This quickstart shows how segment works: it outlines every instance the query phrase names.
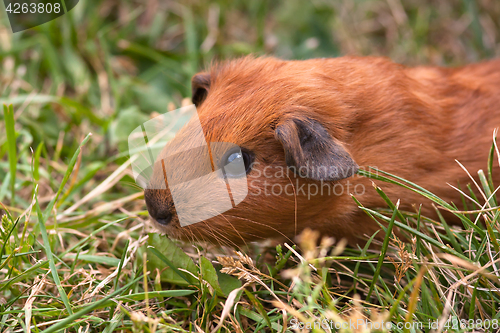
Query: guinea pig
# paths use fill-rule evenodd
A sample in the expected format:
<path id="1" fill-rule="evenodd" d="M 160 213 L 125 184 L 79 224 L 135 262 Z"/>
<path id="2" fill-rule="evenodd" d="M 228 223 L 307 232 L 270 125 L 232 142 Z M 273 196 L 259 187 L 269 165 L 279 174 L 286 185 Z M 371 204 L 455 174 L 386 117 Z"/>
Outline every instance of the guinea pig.
<path id="1" fill-rule="evenodd" d="M 317 229 L 322 235 L 348 239 L 349 244 L 356 244 L 379 229 L 379 225 L 358 207 L 351 194 L 367 208 L 386 207 L 385 201 L 374 190 L 370 179 L 357 175 L 359 169 L 373 167 L 407 179 L 427 189 L 446 201 L 461 206 L 461 194 L 446 183 L 464 186 L 472 181 L 455 161 L 461 162 L 473 176 L 486 167 L 494 129 L 500 125 L 500 59 L 457 68 L 421 67 L 410 68 L 379 57 L 350 57 L 286 61 L 270 57 L 247 57 L 215 64 L 192 78 L 192 97 L 207 142 L 227 142 L 240 147 L 239 153 L 231 156 L 242 160 L 248 193 L 244 199 L 230 209 L 191 225 L 181 227 L 169 189 L 145 188 L 145 199 L 150 216 L 159 230 L 173 237 L 188 240 L 202 240 L 234 246 L 268 238 L 292 239 L 306 228 Z M 422 205 L 422 215 L 437 219 L 435 209 L 429 200 L 403 187 L 386 183 L 379 183 L 391 201 L 401 200 L 400 209 L 414 211 L 414 205 Z M 150 184 L 164 181 L 164 170 L 155 167 Z M 456 215 L 443 213 L 449 224 L 461 224 Z M 186 160 L 182 171 L 199 168 Z M 210 152 L 200 152 L 200 160 L 210 160 Z M 500 180 L 497 165 L 492 172 L 496 183 Z M 202 210 L 196 203 L 188 207 L 194 212 Z"/>

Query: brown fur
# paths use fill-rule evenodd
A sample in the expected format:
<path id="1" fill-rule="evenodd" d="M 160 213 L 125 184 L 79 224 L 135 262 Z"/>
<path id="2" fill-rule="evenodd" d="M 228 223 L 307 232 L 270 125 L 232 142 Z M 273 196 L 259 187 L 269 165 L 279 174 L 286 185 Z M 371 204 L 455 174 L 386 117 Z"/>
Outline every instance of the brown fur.
<path id="1" fill-rule="evenodd" d="M 181 229 L 175 216 L 169 225 L 160 229 L 173 236 L 191 240 L 204 239 L 223 244 L 241 244 L 248 241 L 281 236 L 292 238 L 307 226 L 337 238 L 345 237 L 353 244 L 364 234 L 371 234 L 380 227 L 359 209 L 349 194 L 357 184 L 363 185 L 367 192 L 357 197 L 366 208 L 384 207 L 385 203 L 373 189 L 370 179 L 354 176 L 336 181 L 340 185 L 351 183 L 351 190 L 340 195 L 292 196 L 288 195 L 274 196 L 256 195 L 258 188 L 250 183 L 267 166 L 286 166 L 284 147 L 276 136 L 276 127 L 288 119 L 307 118 L 318 122 L 325 128 L 336 143 L 362 168 L 373 166 L 417 183 L 447 201 L 461 206 L 460 194 L 448 185 L 460 183 L 462 187 L 471 181 L 455 160 L 459 161 L 474 175 L 486 166 L 494 128 L 500 126 L 500 59 L 453 69 L 426 67 L 408 68 L 384 58 L 366 57 L 347 57 L 298 61 L 284 61 L 273 58 L 257 58 L 247 57 L 213 66 L 209 71 L 193 78 L 195 95 L 200 119 L 208 142 L 232 142 L 253 152 L 258 165 L 249 175 L 250 192 L 246 199 L 235 208 L 208 220 Z M 394 202 L 399 198 L 403 209 L 412 210 L 412 204 L 423 204 L 422 215 L 437 218 L 431 203 L 423 197 L 401 187 L 384 183 L 378 183 Z M 156 206 L 172 205 L 168 191 L 145 191 L 150 211 Z M 307 184 L 319 181 L 305 178 L 297 178 L 293 175 L 266 179 L 262 174 L 259 180 L 274 184 Z M 451 223 L 460 223 L 456 217 L 450 214 L 446 216 Z M 500 181 L 498 167 L 494 169 L 495 181 Z"/>

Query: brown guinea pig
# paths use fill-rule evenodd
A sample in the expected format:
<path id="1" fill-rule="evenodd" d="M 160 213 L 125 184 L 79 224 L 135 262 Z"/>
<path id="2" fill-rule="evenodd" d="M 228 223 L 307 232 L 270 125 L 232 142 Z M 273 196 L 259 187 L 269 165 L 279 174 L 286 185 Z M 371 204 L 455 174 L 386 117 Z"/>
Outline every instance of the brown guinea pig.
<path id="1" fill-rule="evenodd" d="M 226 245 L 239 245 L 250 241 L 281 237 L 291 239 L 307 227 L 318 230 L 324 235 L 347 239 L 353 245 L 363 236 L 372 234 L 380 228 L 351 198 L 352 193 L 365 207 L 374 208 L 387 206 L 371 185 L 371 180 L 356 174 L 359 168 L 375 167 L 414 182 L 449 202 L 461 205 L 461 194 L 446 183 L 466 185 L 471 180 L 455 161 L 460 161 L 473 176 L 486 167 L 494 129 L 500 125 L 500 59 L 458 68 L 422 67 L 409 68 L 384 58 L 370 57 L 348 57 L 294 61 L 285 61 L 269 57 L 246 57 L 214 65 L 208 71 L 195 75 L 192 80 L 193 99 L 207 142 L 228 142 L 239 146 L 242 150 L 235 156 L 244 162 L 248 192 L 244 200 L 225 212 L 216 212 L 209 218 L 181 228 L 169 189 L 145 189 L 145 195 L 148 211 L 160 230 L 174 237 L 189 240 L 206 240 Z M 395 185 L 379 183 L 393 202 L 401 198 L 401 209 L 413 211 L 412 204 L 422 205 L 422 214 L 436 219 L 435 210 L 427 199 L 411 191 Z M 156 167 L 151 182 L 164 181 L 164 172 Z M 460 222 L 454 215 L 445 216 L 452 225 Z M 194 212 L 204 209 L 195 203 L 187 208 Z M 498 186 L 500 175 L 496 166 L 493 173 Z M 186 161 L 184 170 L 198 167 Z"/>

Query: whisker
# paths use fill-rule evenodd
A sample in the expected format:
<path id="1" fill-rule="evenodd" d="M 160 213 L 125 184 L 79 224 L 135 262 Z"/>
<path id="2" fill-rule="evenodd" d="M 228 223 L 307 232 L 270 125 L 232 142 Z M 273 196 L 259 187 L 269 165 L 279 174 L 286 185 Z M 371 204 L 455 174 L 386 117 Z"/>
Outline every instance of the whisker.
<path id="1" fill-rule="evenodd" d="M 214 229 L 211 229 L 213 228 L 209 226 L 209 227 L 213 232 L 217 232 L 220 235 L 227 240 L 226 246 L 231 246 L 231 245 L 235 247 L 238 247 L 238 245 L 224 235 L 219 231 Z M 203 222 L 207 223 L 206 221 Z"/>
<path id="2" fill-rule="evenodd" d="M 196 243 L 198 240 L 194 234 L 190 229 L 181 228 L 181 233 L 182 231 L 183 235 L 188 236 L 186 237 L 191 239 L 190 240 L 193 244 L 195 241 L 195 237 L 196 239 Z"/>
<path id="3" fill-rule="evenodd" d="M 215 239 L 220 247 L 223 247 L 225 243 L 226 244 L 224 240 L 217 236 L 214 232 L 213 228 L 204 220 L 199 222 L 203 222 L 206 228 L 207 229 L 203 229 L 207 232 L 209 232 L 212 237 L 213 238 Z M 201 236 L 201 233 L 200 234 Z"/>
<path id="4" fill-rule="evenodd" d="M 140 186 L 134 182 L 126 181 L 122 181 L 124 182 L 120 183 L 126 186 L 129 186 L 136 189 L 143 191 L 144 189 Z"/>
<path id="5" fill-rule="evenodd" d="M 245 240 L 234 226 L 226 217 L 224 214 L 221 214 L 221 215 L 227 222 L 228 223 L 230 224 L 233 229 L 238 235 L 245 245 L 246 246 L 248 246 Z"/>
<path id="6" fill-rule="evenodd" d="M 262 226 L 267 227 L 278 233 L 289 241 L 293 243 L 294 243 L 292 240 L 283 233 L 277 229 L 270 226 L 266 224 L 255 221 L 245 218 L 231 215 L 223 214 L 229 217 L 237 218 L 248 221 L 255 224 Z M 264 240 L 264 237 L 260 237 L 258 238 L 263 238 Z M 246 232 L 241 232 L 244 233 Z"/>

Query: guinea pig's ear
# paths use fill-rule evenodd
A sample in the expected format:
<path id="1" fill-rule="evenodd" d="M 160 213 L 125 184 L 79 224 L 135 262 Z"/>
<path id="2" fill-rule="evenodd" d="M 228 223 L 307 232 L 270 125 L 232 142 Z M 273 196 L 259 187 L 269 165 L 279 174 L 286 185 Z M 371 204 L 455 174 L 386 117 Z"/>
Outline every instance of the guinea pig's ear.
<path id="1" fill-rule="evenodd" d="M 191 81 L 192 83 L 192 101 L 197 107 L 202 104 L 202 102 L 206 99 L 210 85 L 211 78 L 209 73 L 199 73 L 194 75 Z"/>
<path id="2" fill-rule="evenodd" d="M 329 181 L 337 181 L 351 176 L 358 171 L 358 166 L 340 142 L 330 136 L 328 132 L 318 121 L 307 118 L 292 118 L 278 123 L 275 129 L 275 137 L 280 141 L 283 146 L 287 165 L 302 177 L 318 180 Z"/>

